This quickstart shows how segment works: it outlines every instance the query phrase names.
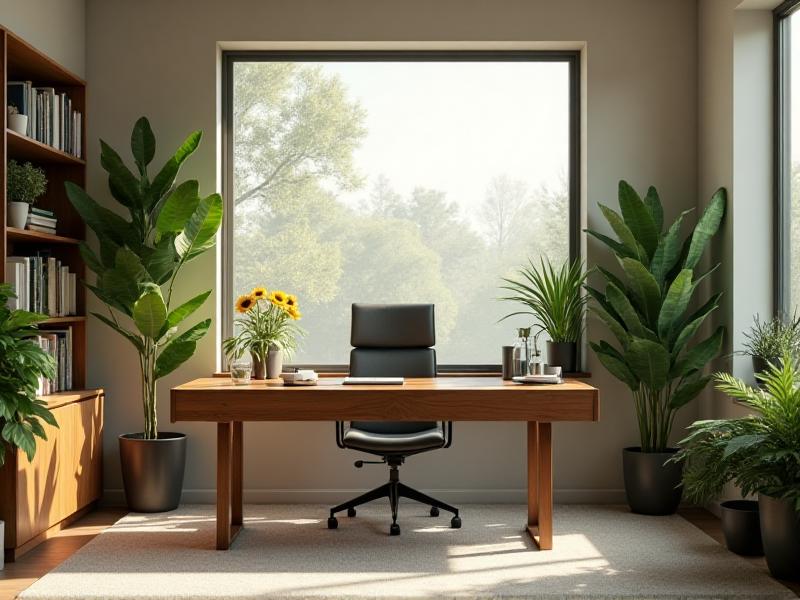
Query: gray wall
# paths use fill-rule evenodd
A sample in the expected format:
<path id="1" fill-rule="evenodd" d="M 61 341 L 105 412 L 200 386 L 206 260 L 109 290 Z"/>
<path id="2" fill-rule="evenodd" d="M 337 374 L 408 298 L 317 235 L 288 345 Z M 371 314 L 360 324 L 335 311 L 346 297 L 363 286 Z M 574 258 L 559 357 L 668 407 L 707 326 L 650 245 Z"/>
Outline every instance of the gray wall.
<path id="1" fill-rule="evenodd" d="M 570 47 L 583 47 L 587 79 L 584 181 L 589 225 L 605 230 L 596 202 L 615 203 L 617 180 L 625 177 L 641 190 L 651 183 L 659 187 L 669 218 L 694 205 L 697 189 L 697 8 L 695 0 L 456 0 L 424 1 L 354 0 L 234 1 L 190 0 L 124 2 L 120 0 L 89 0 L 87 7 L 87 75 L 89 82 L 89 189 L 98 200 L 107 201 L 106 182 L 98 163 L 98 137 L 121 149 L 127 147 L 132 123 L 141 115 L 149 116 L 158 137 L 157 163 L 194 128 L 205 129 L 204 143 L 182 175 L 199 179 L 203 191 L 218 189 L 218 46 L 219 42 L 308 41 L 533 41 L 568 42 Z M 352 469 L 353 454 L 335 448 L 332 424 L 247 424 L 245 488 L 249 500 L 315 500 L 328 502 L 385 480 L 383 468 Z M 457 424 L 453 449 L 413 458 L 403 472 L 409 482 L 459 501 L 522 499 L 525 486 L 525 438 L 522 423 Z M 589 356 L 586 366 L 596 374 L 591 382 L 601 388 L 601 421 L 597 424 L 559 424 L 555 426 L 555 482 L 558 500 L 622 500 L 620 448 L 638 442 L 630 395 Z M 137 364 L 129 346 L 94 320 L 89 327 L 89 380 L 107 389 L 105 483 L 109 501 L 121 499 L 116 435 L 142 429 Z M 207 375 L 214 369 L 217 340 L 213 334 L 201 343 L 196 357 L 160 384 L 162 429 L 173 427 L 191 435 L 185 487 L 187 500 L 209 500 L 214 486 L 215 437 L 211 424 L 169 424 L 168 389 L 186 379 Z M 188 268 L 176 293 L 179 301 L 214 283 L 217 261 L 211 253 Z M 612 262 L 606 252 L 590 242 L 588 263 Z M 677 428 L 698 416 L 697 407 L 685 409 Z M 595 339 L 608 333 L 592 321 L 588 336 Z M 203 316 L 215 317 L 213 306 L 207 306 Z"/>
<path id="2" fill-rule="evenodd" d="M 79 76 L 85 78 L 85 0 L 0 0 L 0 23 Z"/>

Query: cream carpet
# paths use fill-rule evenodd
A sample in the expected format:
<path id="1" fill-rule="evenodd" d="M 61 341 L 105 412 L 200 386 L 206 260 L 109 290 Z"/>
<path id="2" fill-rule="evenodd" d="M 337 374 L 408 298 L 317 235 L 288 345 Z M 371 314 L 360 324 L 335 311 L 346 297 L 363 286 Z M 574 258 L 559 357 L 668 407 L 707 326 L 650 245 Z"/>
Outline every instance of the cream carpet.
<path id="1" fill-rule="evenodd" d="M 25 599 L 84 599 L 351 598 L 450 597 L 525 598 L 730 599 L 787 599 L 795 596 L 757 568 L 729 552 L 681 517 L 648 517 L 635 515 L 620 507 L 562 505 L 556 507 L 554 551 L 537 552 L 523 530 L 526 508 L 516 505 L 464 505 L 462 530 L 449 529 L 449 517 L 430 518 L 425 506 L 401 501 L 401 537 L 388 537 L 388 503 L 378 502 L 360 509 L 356 518 L 339 517 L 339 530 L 326 529 L 327 510 L 321 506 L 252 505 L 245 508 L 246 526 L 229 552 L 213 551 L 215 528 L 212 506 L 183 506 L 175 512 L 153 515 L 129 514 L 20 595 Z"/>

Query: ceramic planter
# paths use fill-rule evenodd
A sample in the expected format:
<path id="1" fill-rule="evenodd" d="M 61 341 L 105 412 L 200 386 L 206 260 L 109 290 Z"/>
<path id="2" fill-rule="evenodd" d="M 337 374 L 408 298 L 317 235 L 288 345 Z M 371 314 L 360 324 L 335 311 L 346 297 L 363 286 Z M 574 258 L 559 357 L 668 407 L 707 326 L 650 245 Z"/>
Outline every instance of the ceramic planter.
<path id="1" fill-rule="evenodd" d="M 125 494 L 128 506 L 132 511 L 149 513 L 175 510 L 179 505 L 184 477 L 186 450 L 186 435 L 181 433 L 167 432 L 160 432 L 157 439 L 146 440 L 141 433 L 119 435 L 119 445 Z"/>
<path id="2" fill-rule="evenodd" d="M 20 229 L 25 229 L 29 210 L 29 204 L 25 202 L 8 201 L 8 226 Z"/>
<path id="3" fill-rule="evenodd" d="M 283 364 L 283 351 L 276 348 L 270 348 L 267 359 L 267 377 L 270 379 L 277 379 L 281 375 Z"/>
<path id="4" fill-rule="evenodd" d="M 737 554 L 745 556 L 758 556 L 763 555 L 762 541 L 760 528 L 759 505 L 757 501 L 749 500 L 733 500 L 720 503 L 722 528 L 728 549 Z"/>
<path id="5" fill-rule="evenodd" d="M 562 373 L 573 373 L 577 371 L 577 342 L 558 342 L 546 341 L 547 355 L 547 366 L 558 366 L 562 367 Z"/>
<path id="6" fill-rule="evenodd" d="M 800 580 L 800 513 L 795 508 L 791 501 L 784 499 L 778 499 L 760 493 L 759 497 L 760 525 L 764 551 L 770 572 L 775 578 L 789 580 Z"/>
<path id="7" fill-rule="evenodd" d="M 20 114 L 8 114 L 8 127 L 16 133 L 23 135 L 27 135 L 28 116 Z"/>
<path id="8" fill-rule="evenodd" d="M 777 358 L 765 359 L 759 356 L 751 356 L 754 375 L 756 375 L 766 371 L 768 365 L 779 365 L 781 361 Z"/>
<path id="9" fill-rule="evenodd" d="M 255 353 L 251 353 L 252 363 L 252 378 L 255 380 L 262 380 L 266 379 L 267 364 L 267 360 L 261 360 Z"/>
<path id="10" fill-rule="evenodd" d="M 642 452 L 640 447 L 630 447 L 623 450 L 623 464 L 625 488 L 629 506 L 633 512 L 648 515 L 667 515 L 675 513 L 680 502 L 682 494 L 682 479 L 683 463 L 672 463 L 665 465 L 666 461 L 673 457 L 678 449 L 669 449 L 665 452 Z"/>

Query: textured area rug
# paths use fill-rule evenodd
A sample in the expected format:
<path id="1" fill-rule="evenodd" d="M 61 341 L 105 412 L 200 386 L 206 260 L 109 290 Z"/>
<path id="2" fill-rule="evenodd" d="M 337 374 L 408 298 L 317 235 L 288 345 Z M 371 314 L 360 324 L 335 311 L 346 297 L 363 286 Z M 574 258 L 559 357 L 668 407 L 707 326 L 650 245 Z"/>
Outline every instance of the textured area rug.
<path id="1" fill-rule="evenodd" d="M 215 551 L 214 509 L 210 506 L 183 506 L 174 512 L 151 515 L 130 513 L 20 595 L 22 599 L 32 599 L 303 598 L 445 598 L 452 597 L 517 598 L 740 599 L 792 599 L 794 595 L 757 568 L 728 551 L 679 516 L 651 517 L 635 515 L 620 507 L 562 505 L 555 508 L 554 551 L 537 551 L 523 529 L 527 511 L 520 505 L 463 505 L 461 530 L 449 529 L 449 516 L 430 518 L 427 507 L 413 503 L 401 504 L 402 536 L 388 537 L 389 506 L 379 502 L 359 509 L 357 518 L 340 517 L 338 530 L 326 529 L 326 507 L 302 505 L 257 505 L 245 507 L 245 527 L 228 552 Z"/>

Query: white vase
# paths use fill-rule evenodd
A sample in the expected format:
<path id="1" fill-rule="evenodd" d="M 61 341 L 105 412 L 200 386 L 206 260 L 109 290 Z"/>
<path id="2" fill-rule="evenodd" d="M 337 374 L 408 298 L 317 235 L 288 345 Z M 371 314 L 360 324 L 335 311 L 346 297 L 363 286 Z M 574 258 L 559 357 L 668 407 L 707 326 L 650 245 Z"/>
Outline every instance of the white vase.
<path id="1" fill-rule="evenodd" d="M 277 379 L 282 371 L 283 363 L 283 350 L 270 348 L 267 359 L 267 379 Z"/>
<path id="2" fill-rule="evenodd" d="M 28 116 L 20 114 L 8 114 L 8 127 L 16 133 L 23 135 L 27 135 Z"/>
<path id="3" fill-rule="evenodd" d="M 24 229 L 26 225 L 29 208 L 29 204 L 25 202 L 8 201 L 8 225 L 15 228 Z"/>

